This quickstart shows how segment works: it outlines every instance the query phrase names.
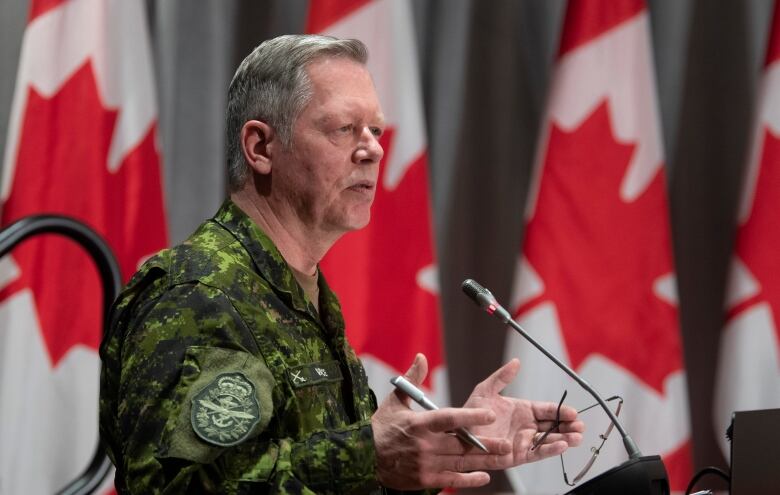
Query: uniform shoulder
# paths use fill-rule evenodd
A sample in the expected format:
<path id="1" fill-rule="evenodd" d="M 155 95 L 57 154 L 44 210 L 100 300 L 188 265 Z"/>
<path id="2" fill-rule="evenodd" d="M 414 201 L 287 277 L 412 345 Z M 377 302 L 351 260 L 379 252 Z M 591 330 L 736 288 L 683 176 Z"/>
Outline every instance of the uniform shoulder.
<path id="1" fill-rule="evenodd" d="M 207 221 L 202 224 L 195 233 L 182 243 L 172 248 L 166 253 L 168 266 L 166 268 L 171 286 L 175 285 L 197 281 L 211 286 L 220 287 L 231 280 L 231 276 L 240 270 L 252 270 L 252 260 L 248 253 L 232 233 L 215 221 Z"/>
<path id="2" fill-rule="evenodd" d="M 114 305 L 114 313 L 119 312 L 130 306 L 135 306 L 155 300 L 178 286 L 189 285 L 201 285 L 219 289 L 228 285 L 231 276 L 239 270 L 251 270 L 251 259 L 233 235 L 216 222 L 210 220 L 205 222 L 183 243 L 163 250 L 151 257 L 142 265 L 123 290 Z"/>

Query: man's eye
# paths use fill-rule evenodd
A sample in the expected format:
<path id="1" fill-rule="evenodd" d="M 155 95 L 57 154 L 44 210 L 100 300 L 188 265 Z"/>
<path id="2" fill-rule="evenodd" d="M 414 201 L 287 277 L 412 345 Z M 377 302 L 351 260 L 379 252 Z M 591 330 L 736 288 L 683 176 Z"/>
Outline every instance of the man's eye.
<path id="1" fill-rule="evenodd" d="M 338 131 L 344 133 L 351 133 L 353 129 L 353 125 L 352 124 L 348 124 L 339 128 Z"/>
<path id="2" fill-rule="evenodd" d="M 375 137 L 381 137 L 383 133 L 383 129 L 378 127 L 371 127 L 370 129 L 372 133 Z"/>

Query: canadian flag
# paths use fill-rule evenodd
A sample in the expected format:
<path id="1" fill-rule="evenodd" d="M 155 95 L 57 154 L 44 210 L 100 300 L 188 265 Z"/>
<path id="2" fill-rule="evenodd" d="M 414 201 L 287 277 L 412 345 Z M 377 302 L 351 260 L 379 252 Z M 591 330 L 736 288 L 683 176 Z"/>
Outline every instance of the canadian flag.
<path id="1" fill-rule="evenodd" d="M 690 441 L 686 381 L 681 352 L 670 229 L 647 10 L 643 0 L 569 0 L 543 127 L 527 215 L 524 243 L 516 271 L 512 303 L 518 323 L 595 387 L 605 397 L 619 394 L 625 402 L 619 419 L 645 454 L 662 454 L 674 490 L 684 490 L 690 475 Z M 506 357 L 520 357 L 522 370 L 507 392 L 514 396 L 557 402 L 567 388 L 567 403 L 580 409 L 596 401 L 516 333 L 510 333 Z M 560 493 L 570 489 L 563 482 L 561 462 L 555 458 L 509 471 L 509 477 L 518 493 Z M 608 424 L 607 416 L 597 407 L 581 415 L 588 428 L 581 447 L 567 451 L 562 458 L 570 481 L 584 466 Z M 585 480 L 628 459 L 619 434 L 612 434 Z"/>
<path id="2" fill-rule="evenodd" d="M 141 260 L 167 244 L 157 142 L 157 121 L 144 0 L 32 0 L 28 25 L 24 33 L 2 171 L 2 225 L 35 213 L 53 213 L 73 217 L 89 225 L 106 239 L 120 263 L 125 281 L 135 270 Z M 97 447 L 99 358 L 97 352 L 102 333 L 102 292 L 96 270 L 83 249 L 63 238 L 47 235 L 28 240 L 0 261 L 0 487 L 2 494 L 49 494 L 58 491 L 85 469 Z"/>
<path id="3" fill-rule="evenodd" d="M 388 379 L 407 370 L 417 352 L 423 352 L 428 358 L 430 372 L 425 384 L 434 399 L 441 403 L 448 403 L 448 385 L 441 338 L 438 292 L 438 277 L 433 250 L 427 169 L 427 150 L 414 34 L 410 6 L 408 0 L 353 0 L 349 1 L 311 0 L 306 31 L 343 38 L 356 38 L 367 44 L 370 54 L 368 63 L 388 125 L 381 141 L 386 153 L 381 166 L 380 179 L 368 227 L 347 234 L 335 244 L 321 264 L 330 285 L 339 296 L 344 313 L 348 338 L 364 363 L 372 387 L 380 399 L 392 389 Z"/>
<path id="4" fill-rule="evenodd" d="M 738 217 L 738 227 L 728 289 L 725 303 L 727 315 L 726 324 L 721 338 L 718 367 L 716 371 L 714 409 L 714 427 L 726 457 L 730 458 L 730 448 L 724 434 L 731 421 L 732 413 L 737 410 L 780 408 L 780 288 L 780 259 L 777 254 L 780 247 L 780 218 L 777 213 L 780 199 L 780 6 L 776 2 L 757 108 L 757 116 L 753 140 Z"/>

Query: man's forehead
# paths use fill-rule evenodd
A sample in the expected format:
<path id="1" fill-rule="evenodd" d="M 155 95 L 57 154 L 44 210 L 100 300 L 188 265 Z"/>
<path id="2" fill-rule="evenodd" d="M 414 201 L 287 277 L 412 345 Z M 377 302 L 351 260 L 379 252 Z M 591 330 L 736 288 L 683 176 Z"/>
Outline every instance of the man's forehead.
<path id="1" fill-rule="evenodd" d="M 323 105 L 318 108 L 314 118 L 317 123 L 326 124 L 334 122 L 340 122 L 346 117 L 354 118 L 358 120 L 370 120 L 369 124 L 383 126 L 385 123 L 385 117 L 377 101 L 377 106 L 367 114 L 365 105 L 360 104 L 357 100 L 350 101 L 349 99 L 345 99 L 340 105 Z"/>
<path id="2" fill-rule="evenodd" d="M 326 82 L 330 80 L 338 80 L 346 78 L 352 79 L 356 77 L 370 81 L 373 86 L 373 80 L 370 73 L 365 65 L 358 61 L 342 56 L 321 56 L 307 63 L 304 69 L 312 82 Z"/>
<path id="3" fill-rule="evenodd" d="M 321 114 L 317 119 L 327 119 L 337 117 L 336 113 L 351 112 L 357 112 L 364 113 L 367 109 L 374 113 L 373 119 L 384 121 L 384 116 L 379 103 L 377 92 L 370 74 L 363 64 L 343 57 L 320 58 L 306 66 L 313 92 L 311 103 L 317 103 Z"/>

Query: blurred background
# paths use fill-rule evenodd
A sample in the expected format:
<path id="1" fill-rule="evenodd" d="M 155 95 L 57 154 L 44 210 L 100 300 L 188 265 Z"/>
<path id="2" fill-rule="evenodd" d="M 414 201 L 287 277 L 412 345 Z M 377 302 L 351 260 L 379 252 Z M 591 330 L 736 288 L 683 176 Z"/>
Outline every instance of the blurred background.
<path id="1" fill-rule="evenodd" d="M 448 365 L 451 403 L 462 404 L 472 387 L 505 360 L 506 332 L 465 301 L 459 288 L 461 280 L 471 276 L 490 288 L 500 301 L 509 301 L 524 231 L 524 216 L 532 171 L 566 7 L 566 0 L 415 0 L 410 3 L 428 147 L 428 165 L 435 244 L 438 258 L 444 351 Z M 714 377 L 724 316 L 724 296 L 736 225 L 737 208 L 750 145 L 758 88 L 773 10 L 772 0 L 651 0 L 647 1 L 671 219 L 672 242 L 679 292 L 679 315 L 689 395 L 693 472 L 706 465 L 727 466 L 712 419 Z M 238 63 L 261 41 L 280 34 L 304 32 L 309 4 L 306 0 L 203 0 L 195 2 L 148 1 L 146 5 L 158 109 L 158 134 L 170 244 L 184 240 L 202 220 L 211 216 L 225 198 L 224 113 L 227 86 Z M 30 13 L 26 0 L 0 0 L 0 149 L 4 149 L 23 33 Z M 509 490 L 508 481 L 498 475 L 490 490 Z"/>

